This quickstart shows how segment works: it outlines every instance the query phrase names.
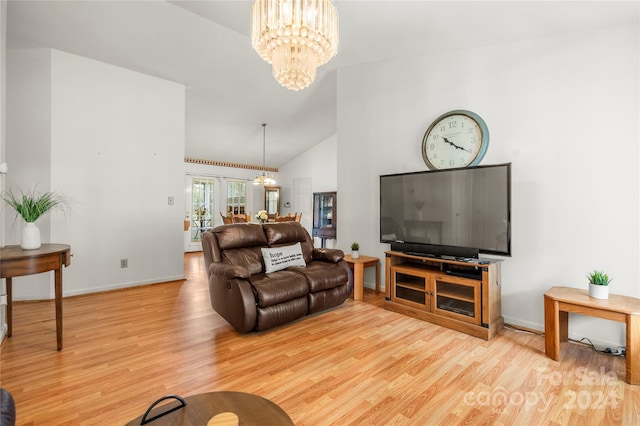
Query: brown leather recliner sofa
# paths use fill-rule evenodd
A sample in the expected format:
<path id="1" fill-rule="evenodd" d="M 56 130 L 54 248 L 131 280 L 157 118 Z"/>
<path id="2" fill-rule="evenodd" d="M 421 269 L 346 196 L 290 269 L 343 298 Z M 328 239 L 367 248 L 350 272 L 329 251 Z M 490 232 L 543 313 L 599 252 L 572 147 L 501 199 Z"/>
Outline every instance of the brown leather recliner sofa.
<path id="1" fill-rule="evenodd" d="M 202 243 L 212 308 L 239 332 L 259 331 L 269 329 L 327 309 L 342 304 L 353 292 L 353 276 L 348 264 L 343 260 L 344 252 L 336 249 L 314 248 L 312 239 L 304 227 L 298 222 L 263 223 L 249 223 L 222 225 L 202 234 Z M 281 250 L 294 250 L 297 246 L 300 242 L 297 263 L 304 266 L 289 266 L 285 269 L 267 273 L 262 249 Z M 273 267 L 267 258 L 267 266 Z"/>
<path id="2" fill-rule="evenodd" d="M 6 390 L 0 387 L 0 426 L 11 426 L 15 425 L 16 415 L 16 411 L 15 402 L 11 394 Z"/>

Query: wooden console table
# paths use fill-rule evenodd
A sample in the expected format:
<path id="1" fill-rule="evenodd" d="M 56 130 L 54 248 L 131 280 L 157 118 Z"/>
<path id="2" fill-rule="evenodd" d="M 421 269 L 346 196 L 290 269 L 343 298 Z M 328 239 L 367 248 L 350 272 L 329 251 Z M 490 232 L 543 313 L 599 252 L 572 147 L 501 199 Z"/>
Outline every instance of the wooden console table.
<path id="1" fill-rule="evenodd" d="M 356 260 L 350 255 L 345 255 L 344 259 L 349 265 L 353 271 L 354 275 L 354 300 L 363 300 L 364 286 L 364 268 L 376 266 L 375 275 L 376 282 L 375 287 L 376 294 L 379 292 L 379 258 L 368 256 L 359 256 Z"/>
<path id="2" fill-rule="evenodd" d="M 50 271 L 54 270 L 55 285 L 56 326 L 57 342 L 57 351 L 62 350 L 62 266 L 70 266 L 70 246 L 63 244 L 43 244 L 39 249 L 31 250 L 24 250 L 19 246 L 7 246 L 0 249 L 0 278 L 6 278 L 7 298 L 7 307 L 8 337 L 12 336 L 12 278 Z"/>
<path id="3" fill-rule="evenodd" d="M 589 297 L 587 290 L 565 287 L 552 287 L 544 296 L 545 336 L 545 348 L 547 356 L 559 362 L 560 354 L 560 341 L 568 341 L 568 313 L 571 312 L 626 323 L 626 380 L 629 384 L 640 385 L 640 299 L 624 296 L 610 294 L 608 299 L 597 299 Z"/>

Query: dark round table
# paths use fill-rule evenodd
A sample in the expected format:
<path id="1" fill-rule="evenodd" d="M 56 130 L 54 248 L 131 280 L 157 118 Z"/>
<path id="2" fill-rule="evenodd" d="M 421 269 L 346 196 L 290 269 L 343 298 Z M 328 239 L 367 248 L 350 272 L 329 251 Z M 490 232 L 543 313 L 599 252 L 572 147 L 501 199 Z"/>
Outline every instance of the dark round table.
<path id="1" fill-rule="evenodd" d="M 291 419 L 284 410 L 274 403 L 260 396 L 242 392 L 223 391 L 199 394 L 183 398 L 186 406 L 148 423 L 149 426 L 162 426 L 166 425 L 179 426 L 183 425 L 206 426 L 210 419 L 219 414 L 229 412 L 234 413 L 238 418 L 238 425 L 245 425 L 278 426 L 295 425 Z M 170 402 L 160 404 L 147 415 L 147 419 L 176 406 L 180 405 L 177 400 L 166 400 Z M 140 425 L 144 414 L 129 422 L 126 426 Z"/>

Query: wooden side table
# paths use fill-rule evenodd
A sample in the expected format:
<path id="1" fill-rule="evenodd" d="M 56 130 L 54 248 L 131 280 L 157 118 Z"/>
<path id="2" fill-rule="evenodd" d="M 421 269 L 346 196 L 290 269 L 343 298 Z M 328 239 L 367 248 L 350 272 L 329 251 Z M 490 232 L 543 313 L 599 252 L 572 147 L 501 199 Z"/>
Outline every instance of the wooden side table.
<path id="1" fill-rule="evenodd" d="M 24 250 L 19 246 L 7 246 L 0 249 L 0 278 L 6 278 L 7 298 L 7 321 L 8 329 L 7 336 L 11 338 L 12 332 L 12 278 L 50 271 L 54 270 L 55 286 L 56 324 L 57 346 L 59 352 L 62 348 L 62 266 L 70 266 L 70 246 L 63 244 L 43 244 L 39 249 L 29 250 Z"/>
<path id="2" fill-rule="evenodd" d="M 351 255 L 345 255 L 344 259 L 349 265 L 353 271 L 354 275 L 354 300 L 363 300 L 364 284 L 364 268 L 375 266 L 376 270 L 375 275 L 376 280 L 375 289 L 377 294 L 379 291 L 379 258 L 368 256 L 361 256 L 354 260 Z"/>
<path id="3" fill-rule="evenodd" d="M 571 312 L 626 323 L 626 380 L 629 384 L 640 385 L 640 299 L 626 296 L 609 294 L 609 299 L 602 300 L 589 297 L 587 290 L 565 287 L 552 287 L 544 296 L 545 336 L 545 347 L 546 355 L 559 362 L 560 354 L 560 341 L 568 341 L 568 313 Z"/>
<path id="4" fill-rule="evenodd" d="M 240 422 L 233 424 L 246 425 L 279 426 L 292 426 L 294 423 L 284 410 L 275 403 L 260 396 L 241 392 L 223 391 L 193 395 L 184 398 L 185 406 L 156 419 L 149 423 L 150 426 L 162 426 L 166 425 L 177 426 L 196 425 L 200 426 L 207 425 L 212 417 L 224 413 L 234 413 Z M 178 405 L 174 403 L 168 403 L 152 410 L 146 418 L 149 419 Z M 126 424 L 126 426 L 139 426 L 144 416 L 142 415 Z"/>

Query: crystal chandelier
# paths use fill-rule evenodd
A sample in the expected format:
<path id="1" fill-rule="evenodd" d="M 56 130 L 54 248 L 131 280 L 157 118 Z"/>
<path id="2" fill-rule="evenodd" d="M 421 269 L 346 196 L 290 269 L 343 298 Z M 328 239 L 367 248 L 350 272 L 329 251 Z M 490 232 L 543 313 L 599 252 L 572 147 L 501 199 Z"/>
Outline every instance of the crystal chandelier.
<path id="1" fill-rule="evenodd" d="M 251 32 L 252 46 L 263 59 L 272 65 L 272 72 L 277 81 L 283 86 L 291 90 L 300 90 L 309 86 L 316 77 L 317 67 L 325 64 L 337 53 L 338 43 L 338 15 L 331 0 L 255 0 L 252 7 L 251 20 Z"/>
<path id="2" fill-rule="evenodd" d="M 265 167 L 265 157 L 266 135 L 266 127 L 267 123 L 262 123 L 263 129 L 263 165 L 262 163 L 263 171 L 260 173 L 258 173 L 252 182 L 255 185 L 274 185 L 276 182 L 273 175 L 268 174 L 264 171 Z"/>

